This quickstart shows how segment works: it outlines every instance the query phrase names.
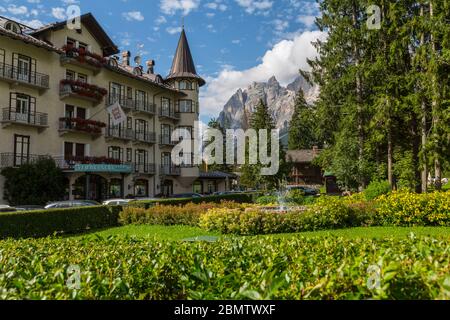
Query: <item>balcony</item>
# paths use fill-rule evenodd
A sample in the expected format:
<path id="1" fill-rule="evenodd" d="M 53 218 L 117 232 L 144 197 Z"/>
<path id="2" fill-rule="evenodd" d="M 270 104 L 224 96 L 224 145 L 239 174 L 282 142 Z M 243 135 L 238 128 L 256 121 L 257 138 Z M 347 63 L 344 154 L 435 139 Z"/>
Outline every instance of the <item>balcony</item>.
<path id="1" fill-rule="evenodd" d="M 61 66 L 65 67 L 68 65 L 72 65 L 80 67 L 94 72 L 94 74 L 98 74 L 106 63 L 106 59 L 103 57 L 94 53 L 88 51 L 82 48 L 77 48 L 70 46 L 64 46 L 63 49 L 64 53 L 60 57 Z"/>
<path id="2" fill-rule="evenodd" d="M 143 164 L 135 163 L 133 166 L 133 171 L 138 174 L 143 174 L 143 175 L 147 174 L 150 175 L 154 175 L 156 172 L 156 165 L 154 164 Z"/>
<path id="3" fill-rule="evenodd" d="M 131 141 L 135 139 L 134 131 L 130 129 L 125 129 L 118 127 L 110 126 L 106 128 L 105 136 L 107 140 L 121 140 L 126 142 Z"/>
<path id="4" fill-rule="evenodd" d="M 143 132 L 137 131 L 135 132 L 134 141 L 137 144 L 143 143 L 146 144 L 155 144 L 156 142 L 156 134 L 153 132 Z"/>
<path id="5" fill-rule="evenodd" d="M 135 100 L 131 98 L 124 96 L 117 96 L 111 95 L 107 97 L 106 106 L 110 106 L 118 102 L 122 108 L 126 112 L 131 112 L 135 114 L 145 114 L 153 117 L 156 113 L 156 108 L 154 104 L 139 100 Z"/>
<path id="6" fill-rule="evenodd" d="M 22 85 L 28 87 L 34 88 L 39 90 L 39 93 L 41 93 L 49 88 L 49 75 L 44 74 L 36 72 L 32 72 L 28 70 L 22 70 L 16 66 L 0 63 L 0 79 L 9 83 L 10 83 L 11 87 Z"/>
<path id="7" fill-rule="evenodd" d="M 98 86 L 78 81 L 66 79 L 60 81 L 60 99 L 73 98 L 82 99 L 93 103 L 93 106 L 100 104 L 103 99 L 103 97 L 107 95 L 107 90 Z"/>
<path id="8" fill-rule="evenodd" d="M 173 110 L 169 110 L 165 108 L 161 108 L 159 111 L 159 118 L 173 121 L 180 121 L 180 113 L 174 112 Z"/>
<path id="9" fill-rule="evenodd" d="M 76 165 L 90 165 L 123 166 L 124 171 L 128 171 L 132 166 L 128 163 L 122 162 L 122 161 L 105 157 L 88 157 L 84 156 L 80 157 L 73 156 L 73 157 L 56 156 L 44 155 L 31 155 L 8 153 L 0 153 L 0 168 L 16 168 L 26 164 L 31 164 L 35 163 L 40 160 L 47 159 L 54 159 L 56 166 L 65 171 L 72 171 L 76 170 Z M 116 169 L 122 169 L 121 167 Z"/>
<path id="10" fill-rule="evenodd" d="M 172 147 L 176 146 L 179 142 L 175 141 L 172 140 L 171 136 L 167 135 L 160 135 L 160 137 L 159 142 L 160 146 L 165 147 Z"/>
<path id="11" fill-rule="evenodd" d="M 103 130 L 106 126 L 106 124 L 102 122 L 92 120 L 88 120 L 79 118 L 59 118 L 59 130 L 60 136 L 70 133 L 78 133 L 90 135 L 94 139 L 99 138 L 103 134 Z"/>
<path id="12" fill-rule="evenodd" d="M 161 165 L 160 170 L 160 175 L 171 176 L 179 176 L 181 173 L 181 168 L 177 166 L 173 165 Z"/>
<path id="13" fill-rule="evenodd" d="M 44 113 L 37 112 L 21 113 L 15 111 L 9 108 L 4 108 L 2 113 L 2 117 L 1 122 L 4 128 L 11 125 L 19 125 L 24 126 L 35 127 L 41 130 L 48 128 L 48 114 Z"/>

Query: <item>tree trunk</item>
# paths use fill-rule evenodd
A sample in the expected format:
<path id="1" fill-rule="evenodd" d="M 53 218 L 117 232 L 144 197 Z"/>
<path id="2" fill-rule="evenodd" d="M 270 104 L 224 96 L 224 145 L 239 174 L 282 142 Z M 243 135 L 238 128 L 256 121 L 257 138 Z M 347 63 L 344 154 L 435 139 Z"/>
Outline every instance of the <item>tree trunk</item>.
<path id="1" fill-rule="evenodd" d="M 421 134 L 422 156 L 422 161 L 421 184 L 421 189 L 422 193 L 428 193 L 428 159 L 426 150 L 427 140 L 427 107 L 426 102 L 424 98 L 422 98 L 421 107 Z M 425 44 L 425 34 L 423 30 L 420 41 L 420 45 L 422 48 Z M 423 20 L 424 12 L 424 8 L 425 7 L 421 6 L 420 15 Z M 424 90 L 424 85 L 422 82 L 421 85 L 422 95 Z"/>
<path id="2" fill-rule="evenodd" d="M 433 135 L 436 140 L 437 145 L 435 145 L 434 156 L 435 178 L 435 187 L 438 191 L 442 189 L 442 182 L 441 184 L 442 176 L 442 171 L 440 158 L 439 145 L 439 134 L 440 118 L 439 101 L 438 103 L 439 95 L 439 88 L 436 77 L 435 70 L 431 70 L 432 78 L 432 87 L 433 91 L 432 100 L 432 116 Z M 433 30 L 431 32 L 431 41 L 432 55 L 436 58 L 437 53 L 436 48 L 436 43 L 434 35 Z M 430 18 L 433 22 L 434 12 L 433 1 L 430 1 Z"/>
<path id="3" fill-rule="evenodd" d="M 357 121 L 358 143 L 358 156 L 359 166 L 361 166 L 363 162 L 364 156 L 364 122 L 363 118 L 362 95 L 362 83 L 358 68 L 360 64 L 360 51 L 359 46 L 356 42 L 354 45 L 354 52 L 355 64 L 357 71 L 355 82 L 356 87 Z M 359 28 L 357 6 L 355 2 L 353 2 L 353 16 L 352 14 L 354 28 L 357 29 Z M 365 178 L 361 176 L 359 183 L 360 184 L 359 189 L 361 191 L 366 187 L 366 183 Z"/>

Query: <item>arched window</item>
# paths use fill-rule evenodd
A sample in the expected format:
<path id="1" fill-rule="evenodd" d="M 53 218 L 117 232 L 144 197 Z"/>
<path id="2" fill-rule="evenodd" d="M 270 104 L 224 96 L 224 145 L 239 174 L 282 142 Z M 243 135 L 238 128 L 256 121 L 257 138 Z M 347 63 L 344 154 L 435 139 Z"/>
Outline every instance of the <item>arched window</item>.
<path id="1" fill-rule="evenodd" d="M 117 59 L 113 57 L 114 58 L 110 58 L 108 62 L 109 66 L 116 68 L 118 67 L 118 63 Z"/>
<path id="2" fill-rule="evenodd" d="M 133 74 L 137 76 L 142 76 L 143 73 L 141 68 L 139 67 L 135 67 L 133 71 Z"/>
<path id="3" fill-rule="evenodd" d="M 5 29 L 19 34 L 22 33 L 21 30 L 21 28 L 19 24 L 15 22 L 11 21 L 7 21 L 5 24 Z"/>

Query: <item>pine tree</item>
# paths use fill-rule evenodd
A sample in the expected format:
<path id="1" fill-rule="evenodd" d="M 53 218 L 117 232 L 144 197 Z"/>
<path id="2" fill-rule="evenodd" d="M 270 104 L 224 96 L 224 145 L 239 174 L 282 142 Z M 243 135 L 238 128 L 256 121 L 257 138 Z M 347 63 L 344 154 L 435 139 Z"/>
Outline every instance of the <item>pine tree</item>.
<path id="1" fill-rule="evenodd" d="M 315 137 L 314 130 L 314 113 L 311 107 L 307 103 L 304 97 L 304 93 L 301 88 L 298 93 L 295 101 L 294 112 L 289 127 L 289 150 L 312 149 L 313 146 L 317 144 Z"/>

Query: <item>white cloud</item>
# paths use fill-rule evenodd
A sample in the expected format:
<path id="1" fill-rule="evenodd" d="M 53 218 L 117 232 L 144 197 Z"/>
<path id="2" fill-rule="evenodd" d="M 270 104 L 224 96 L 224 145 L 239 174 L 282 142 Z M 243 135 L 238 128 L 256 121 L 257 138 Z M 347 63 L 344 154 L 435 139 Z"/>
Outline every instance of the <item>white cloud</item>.
<path id="1" fill-rule="evenodd" d="M 307 27 L 311 27 L 314 26 L 315 22 L 316 16 L 310 15 L 302 15 L 297 18 L 297 21 L 303 24 Z"/>
<path id="2" fill-rule="evenodd" d="M 59 7 L 55 7 L 57 8 L 52 8 L 52 16 L 59 20 L 65 20 L 66 18 L 66 9 Z"/>
<path id="3" fill-rule="evenodd" d="M 200 0 L 160 0 L 160 8 L 164 14 L 173 15 L 178 11 L 182 11 L 183 15 L 187 15 L 193 10 L 197 9 L 200 3 Z"/>
<path id="4" fill-rule="evenodd" d="M 271 9 L 273 5 L 273 1 L 267 0 L 235 0 L 240 6 L 244 8 L 247 13 L 252 14 L 256 12 L 267 11 Z"/>
<path id="5" fill-rule="evenodd" d="M 159 25 L 167 23 L 167 19 L 163 16 L 159 16 L 155 21 L 156 24 Z"/>
<path id="6" fill-rule="evenodd" d="M 128 21 L 144 21 L 145 18 L 144 18 L 143 14 L 139 11 L 129 11 L 131 12 L 126 12 L 122 13 L 122 16 Z"/>
<path id="7" fill-rule="evenodd" d="M 181 33 L 182 29 L 181 27 L 167 27 L 166 30 L 169 34 L 173 35 L 174 34 Z"/>
<path id="8" fill-rule="evenodd" d="M 9 13 L 10 13 L 14 15 L 24 15 L 28 13 L 28 8 L 24 6 L 9 5 L 7 9 Z"/>
<path id="9" fill-rule="evenodd" d="M 306 59 L 315 57 L 317 53 L 311 42 L 321 39 L 325 39 L 326 34 L 318 31 L 308 31 L 297 35 L 291 40 L 283 40 L 276 44 L 271 50 L 267 51 L 261 60 L 260 64 L 252 68 L 245 70 L 235 70 L 229 66 L 223 66 L 221 71 L 216 78 L 210 77 L 206 78 L 208 85 L 201 95 L 201 104 L 202 114 L 204 115 L 217 117 L 225 104 L 232 95 L 240 88 L 245 88 L 253 82 L 267 81 L 271 77 L 275 75 L 282 85 L 286 85 L 295 79 L 299 74 L 299 69 L 309 70 Z"/>
<path id="10" fill-rule="evenodd" d="M 226 11 L 227 9 L 227 5 L 223 4 L 222 1 L 223 0 L 216 0 L 213 2 L 209 2 L 205 4 L 205 7 L 209 9 L 214 10 Z"/>

